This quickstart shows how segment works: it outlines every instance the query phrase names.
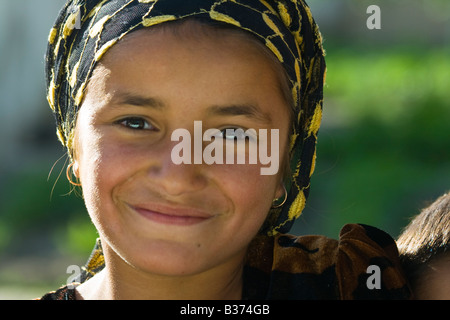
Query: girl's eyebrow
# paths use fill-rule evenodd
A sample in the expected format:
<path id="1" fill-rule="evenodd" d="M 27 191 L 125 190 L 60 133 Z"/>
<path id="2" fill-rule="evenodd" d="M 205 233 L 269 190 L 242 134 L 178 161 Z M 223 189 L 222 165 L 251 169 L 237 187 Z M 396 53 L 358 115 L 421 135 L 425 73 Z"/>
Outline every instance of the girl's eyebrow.
<path id="1" fill-rule="evenodd" d="M 149 107 L 157 109 L 161 109 L 165 107 L 164 103 L 160 99 L 152 97 L 148 97 L 144 96 L 134 93 L 122 91 L 118 91 L 114 93 L 113 98 L 116 104 L 125 105 L 123 104 L 145 107 Z"/>
<path id="2" fill-rule="evenodd" d="M 211 116 L 242 116 L 267 124 L 271 124 L 272 120 L 269 114 L 265 113 L 258 107 L 252 104 L 233 104 L 229 105 L 216 105 L 210 106 L 207 110 L 207 114 Z M 124 91 L 116 91 L 113 96 L 113 101 L 118 105 L 131 105 L 143 107 L 148 107 L 161 110 L 166 107 L 163 101 L 157 98 L 143 96 L 135 93 Z"/>
<path id="3" fill-rule="evenodd" d="M 244 116 L 251 119 L 268 124 L 272 122 L 270 115 L 262 111 L 256 106 L 252 104 L 246 104 L 238 105 L 232 104 L 234 105 L 218 105 L 212 106 L 208 108 L 208 115 L 229 116 Z"/>

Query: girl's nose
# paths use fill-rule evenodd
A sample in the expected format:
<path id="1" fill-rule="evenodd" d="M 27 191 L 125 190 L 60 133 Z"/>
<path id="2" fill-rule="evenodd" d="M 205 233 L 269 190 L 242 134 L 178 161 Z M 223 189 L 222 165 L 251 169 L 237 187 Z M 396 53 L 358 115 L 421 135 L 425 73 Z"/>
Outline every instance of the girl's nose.
<path id="1" fill-rule="evenodd" d="M 193 160 L 190 164 L 185 163 L 175 164 L 172 158 L 172 150 L 176 143 L 171 143 L 169 147 L 162 152 L 160 160 L 151 165 L 148 171 L 149 178 L 163 190 L 168 195 L 176 196 L 201 190 L 206 187 L 207 181 L 206 177 L 202 173 L 206 164 L 193 164 Z"/>

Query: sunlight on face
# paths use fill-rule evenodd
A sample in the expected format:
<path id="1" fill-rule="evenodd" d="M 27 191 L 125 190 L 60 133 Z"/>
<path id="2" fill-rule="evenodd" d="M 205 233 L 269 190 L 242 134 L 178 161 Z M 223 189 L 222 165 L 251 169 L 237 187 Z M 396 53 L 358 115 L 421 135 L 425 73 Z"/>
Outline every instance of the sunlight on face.
<path id="1" fill-rule="evenodd" d="M 163 29 L 137 31 L 128 36 L 109 51 L 95 70 L 77 119 L 75 166 L 83 186 L 83 193 L 87 208 L 104 244 L 119 257 L 134 267 L 147 272 L 172 275 L 197 273 L 232 261 L 241 263 L 250 240 L 256 235 L 267 215 L 273 199 L 282 196 L 281 173 L 274 175 L 260 175 L 261 164 L 173 164 L 170 153 L 178 142 L 170 141 L 173 131 L 183 127 L 194 135 L 194 121 L 201 121 L 204 130 L 215 128 L 222 130 L 230 128 L 279 130 L 279 154 L 286 155 L 289 127 L 289 107 L 280 89 L 280 78 L 274 69 L 273 62 L 245 37 L 222 31 L 212 31 L 210 35 L 188 36 Z"/>

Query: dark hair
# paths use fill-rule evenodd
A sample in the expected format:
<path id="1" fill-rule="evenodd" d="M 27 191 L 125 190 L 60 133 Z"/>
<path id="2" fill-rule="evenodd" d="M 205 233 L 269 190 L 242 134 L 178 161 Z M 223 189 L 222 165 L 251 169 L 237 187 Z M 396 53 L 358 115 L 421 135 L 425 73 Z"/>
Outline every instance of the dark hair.
<path id="1" fill-rule="evenodd" d="M 397 240 L 397 244 L 402 262 L 408 279 L 414 289 L 420 279 L 427 271 L 429 264 L 438 260 L 443 257 L 445 253 L 449 252 L 450 244 L 450 192 L 441 196 L 430 205 L 424 209 L 411 221 Z"/>

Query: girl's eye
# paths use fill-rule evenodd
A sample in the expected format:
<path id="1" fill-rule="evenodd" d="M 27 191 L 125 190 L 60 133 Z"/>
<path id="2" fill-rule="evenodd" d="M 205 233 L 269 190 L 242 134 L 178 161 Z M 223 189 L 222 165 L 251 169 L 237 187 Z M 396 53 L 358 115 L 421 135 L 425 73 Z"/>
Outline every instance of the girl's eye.
<path id="1" fill-rule="evenodd" d="M 123 119 L 117 122 L 121 125 L 127 128 L 134 130 L 151 130 L 155 129 L 149 122 L 142 118 L 136 117 L 132 117 L 124 119 Z"/>
<path id="2" fill-rule="evenodd" d="M 227 128 L 219 131 L 219 136 L 226 140 L 243 141 L 245 141 L 247 137 L 250 141 L 256 139 L 256 133 L 252 131 L 255 131 L 253 130 L 248 130 L 244 131 L 244 129 L 240 128 Z"/>
<path id="3" fill-rule="evenodd" d="M 220 135 L 223 139 L 230 140 L 240 140 L 245 139 L 245 135 L 243 130 L 242 129 L 228 128 L 220 131 Z"/>

